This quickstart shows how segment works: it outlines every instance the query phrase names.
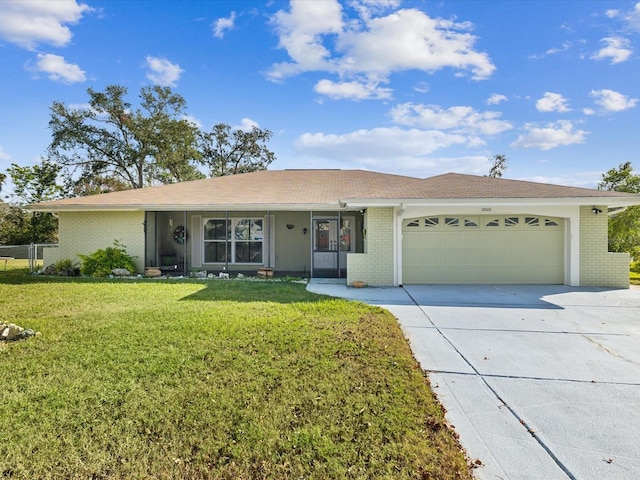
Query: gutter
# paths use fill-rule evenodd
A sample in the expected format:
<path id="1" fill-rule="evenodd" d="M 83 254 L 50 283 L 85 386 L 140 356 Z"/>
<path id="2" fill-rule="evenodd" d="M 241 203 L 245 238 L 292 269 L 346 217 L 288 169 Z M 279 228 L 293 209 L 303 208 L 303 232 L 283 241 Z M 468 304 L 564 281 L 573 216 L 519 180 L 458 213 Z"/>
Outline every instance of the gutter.
<path id="1" fill-rule="evenodd" d="M 204 205 L 200 204 L 184 205 L 167 204 L 113 205 L 55 205 L 37 204 L 29 205 L 25 208 L 30 211 L 43 212 L 78 212 L 101 211 L 127 211 L 131 212 L 140 211 L 161 211 L 172 212 L 193 211 L 249 211 L 253 210 L 260 211 L 307 211 L 311 210 L 328 211 L 332 211 L 347 210 L 347 205 L 338 202 L 326 204 L 226 204 Z"/>

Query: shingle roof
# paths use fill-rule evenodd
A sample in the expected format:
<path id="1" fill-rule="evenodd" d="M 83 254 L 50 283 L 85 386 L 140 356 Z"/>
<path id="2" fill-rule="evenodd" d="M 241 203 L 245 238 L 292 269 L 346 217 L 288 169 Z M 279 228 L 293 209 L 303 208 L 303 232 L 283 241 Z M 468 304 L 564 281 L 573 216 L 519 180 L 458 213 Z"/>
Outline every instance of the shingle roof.
<path id="1" fill-rule="evenodd" d="M 33 210 L 50 210 L 167 209 L 247 209 L 271 207 L 271 209 L 337 207 L 343 200 L 377 200 L 488 199 L 515 199 L 608 198 L 637 198 L 640 204 L 640 197 L 623 193 L 512 180 L 451 173 L 424 179 L 359 170 L 268 170 L 238 175 L 220 177 L 97 195 L 59 200 L 32 205 Z"/>
<path id="2" fill-rule="evenodd" d="M 521 199 L 525 198 L 534 199 L 609 197 L 635 197 L 635 195 L 613 191 L 607 191 L 585 188 L 564 186 L 533 182 L 490 177 L 451 173 L 447 173 L 403 185 L 398 186 L 392 190 L 385 190 L 373 192 L 361 198 L 429 199 Z"/>

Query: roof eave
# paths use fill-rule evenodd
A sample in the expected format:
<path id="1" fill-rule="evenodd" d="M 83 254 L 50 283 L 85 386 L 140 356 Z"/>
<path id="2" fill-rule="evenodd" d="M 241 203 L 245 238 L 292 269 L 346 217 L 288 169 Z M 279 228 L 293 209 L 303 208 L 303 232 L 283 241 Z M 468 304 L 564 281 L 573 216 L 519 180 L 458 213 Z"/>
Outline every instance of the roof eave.
<path id="1" fill-rule="evenodd" d="M 424 207 L 435 206 L 439 207 L 448 206 L 462 207 L 467 206 L 490 205 L 529 206 L 535 205 L 546 206 L 555 205 L 570 206 L 603 205 L 610 207 L 626 207 L 640 205 L 640 197 L 629 197 L 599 196 L 597 197 L 572 197 L 550 198 L 491 198 L 437 199 L 347 199 L 341 201 L 349 208 L 386 207 L 404 207 L 409 206 Z"/>
<path id="2" fill-rule="evenodd" d="M 102 211 L 118 211 L 122 212 L 131 211 L 176 211 L 180 212 L 187 211 L 297 211 L 324 210 L 342 210 L 345 208 L 343 204 L 336 202 L 337 203 L 291 204 L 199 204 L 177 205 L 159 205 L 155 204 L 143 205 L 49 205 L 42 204 L 29 206 L 28 210 L 36 212 L 79 212 Z"/>

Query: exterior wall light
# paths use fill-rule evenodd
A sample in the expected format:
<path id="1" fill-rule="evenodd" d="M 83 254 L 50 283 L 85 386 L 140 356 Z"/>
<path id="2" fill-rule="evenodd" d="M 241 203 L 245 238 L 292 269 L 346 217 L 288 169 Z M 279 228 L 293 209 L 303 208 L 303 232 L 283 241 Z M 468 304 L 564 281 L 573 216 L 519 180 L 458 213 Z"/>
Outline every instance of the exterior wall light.
<path id="1" fill-rule="evenodd" d="M 595 207 L 592 208 L 592 213 L 595 215 L 597 215 L 603 212 L 602 211 L 602 210 Z"/>

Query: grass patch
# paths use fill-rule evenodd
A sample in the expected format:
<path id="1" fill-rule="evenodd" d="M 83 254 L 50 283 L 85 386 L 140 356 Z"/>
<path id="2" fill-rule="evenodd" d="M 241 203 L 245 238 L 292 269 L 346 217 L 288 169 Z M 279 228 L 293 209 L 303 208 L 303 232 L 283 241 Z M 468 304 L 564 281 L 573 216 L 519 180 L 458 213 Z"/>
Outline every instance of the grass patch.
<path id="1" fill-rule="evenodd" d="M 0 275 L 0 310 L 5 318 L 43 333 L 39 337 L 0 346 L 0 369 L 3 373 L 0 405 L 0 478 L 214 478 L 218 479 L 359 478 L 407 478 L 438 479 L 471 478 L 466 461 L 394 318 L 383 309 L 311 294 L 300 284 L 263 282 L 125 281 L 33 277 L 16 270 Z"/>
<path id="2" fill-rule="evenodd" d="M 640 285 L 640 272 L 636 272 L 632 271 L 630 273 L 630 283 L 636 285 Z"/>

